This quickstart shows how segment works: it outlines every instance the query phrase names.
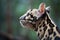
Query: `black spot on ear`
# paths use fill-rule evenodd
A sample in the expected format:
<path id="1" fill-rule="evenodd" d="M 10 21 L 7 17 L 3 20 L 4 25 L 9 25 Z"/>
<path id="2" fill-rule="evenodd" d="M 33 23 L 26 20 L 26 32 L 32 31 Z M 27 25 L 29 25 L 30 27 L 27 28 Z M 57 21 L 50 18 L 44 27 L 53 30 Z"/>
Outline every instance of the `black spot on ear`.
<path id="1" fill-rule="evenodd" d="M 54 40 L 60 40 L 60 37 L 57 36 L 57 38 L 56 36 Z"/>
<path id="2" fill-rule="evenodd" d="M 49 36 L 50 35 L 53 33 L 53 29 L 48 29 Z"/>
<path id="3" fill-rule="evenodd" d="M 54 32 L 53 36 L 55 36 L 57 34 Z"/>
<path id="4" fill-rule="evenodd" d="M 60 32 L 60 30 L 57 26 L 56 29 L 59 34 Z"/>

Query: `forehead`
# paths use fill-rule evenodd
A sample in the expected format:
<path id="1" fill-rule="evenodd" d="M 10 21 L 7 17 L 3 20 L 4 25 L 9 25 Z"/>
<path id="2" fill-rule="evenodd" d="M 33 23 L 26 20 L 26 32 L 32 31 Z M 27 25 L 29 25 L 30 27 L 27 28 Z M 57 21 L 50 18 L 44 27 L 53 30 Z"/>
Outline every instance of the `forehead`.
<path id="1" fill-rule="evenodd" d="M 26 14 L 30 14 L 36 17 L 37 17 L 37 20 L 41 15 L 41 14 L 38 9 L 29 9 L 26 13 Z"/>
<path id="2" fill-rule="evenodd" d="M 31 11 L 32 9 L 29 9 L 26 13 L 32 12 Z"/>
<path id="3" fill-rule="evenodd" d="M 33 13 L 38 12 L 38 9 L 30 9 L 25 13 Z"/>

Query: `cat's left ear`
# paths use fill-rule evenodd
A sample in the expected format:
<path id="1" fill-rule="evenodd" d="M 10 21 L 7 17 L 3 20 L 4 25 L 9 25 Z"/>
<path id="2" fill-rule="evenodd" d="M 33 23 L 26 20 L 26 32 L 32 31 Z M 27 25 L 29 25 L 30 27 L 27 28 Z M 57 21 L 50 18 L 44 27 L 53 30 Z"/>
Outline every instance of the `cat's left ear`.
<path id="1" fill-rule="evenodd" d="M 44 14 L 45 10 L 45 3 L 41 3 L 39 7 L 39 10 L 41 14 Z"/>
<path id="2" fill-rule="evenodd" d="M 49 14 L 50 13 L 51 7 L 52 6 L 48 6 L 47 8 L 46 6 L 46 10 Z"/>

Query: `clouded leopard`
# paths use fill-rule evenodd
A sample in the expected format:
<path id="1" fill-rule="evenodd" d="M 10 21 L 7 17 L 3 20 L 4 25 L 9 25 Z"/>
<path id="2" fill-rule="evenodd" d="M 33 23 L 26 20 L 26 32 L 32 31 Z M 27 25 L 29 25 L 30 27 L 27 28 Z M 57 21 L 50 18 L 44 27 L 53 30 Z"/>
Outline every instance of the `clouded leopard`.
<path id="1" fill-rule="evenodd" d="M 56 25 L 51 19 L 49 15 L 50 9 L 49 11 L 50 7 L 46 7 L 45 3 L 41 3 L 38 9 L 30 9 L 23 15 L 18 19 L 20 19 L 20 23 L 23 27 L 27 28 L 32 29 L 35 31 L 36 31 L 37 34 L 40 40 L 60 40 L 60 31 L 58 27 Z"/>

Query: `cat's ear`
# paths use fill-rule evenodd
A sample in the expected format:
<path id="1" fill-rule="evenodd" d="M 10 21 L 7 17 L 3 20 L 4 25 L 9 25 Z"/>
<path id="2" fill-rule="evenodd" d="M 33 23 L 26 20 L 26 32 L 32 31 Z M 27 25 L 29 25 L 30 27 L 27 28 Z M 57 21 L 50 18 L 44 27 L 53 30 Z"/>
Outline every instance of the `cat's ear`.
<path id="1" fill-rule="evenodd" d="M 51 9 L 51 6 L 47 6 L 49 7 L 46 7 L 46 11 L 49 13 Z"/>
<path id="2" fill-rule="evenodd" d="M 41 3 L 39 7 L 39 9 L 40 13 L 44 14 L 45 10 L 45 3 Z"/>

